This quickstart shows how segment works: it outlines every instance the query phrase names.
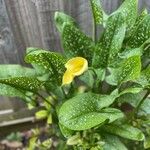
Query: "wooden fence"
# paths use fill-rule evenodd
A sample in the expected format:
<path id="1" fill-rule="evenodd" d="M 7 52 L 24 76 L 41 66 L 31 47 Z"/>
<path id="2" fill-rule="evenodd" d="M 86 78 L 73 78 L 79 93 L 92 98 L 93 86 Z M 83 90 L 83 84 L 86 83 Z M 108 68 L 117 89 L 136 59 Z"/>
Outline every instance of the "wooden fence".
<path id="1" fill-rule="evenodd" d="M 18 63 L 19 64 L 26 65 L 23 60 L 25 52 L 26 47 L 32 46 L 33 47 L 38 47 L 49 50 L 62 52 L 62 49 L 60 41 L 59 36 L 54 23 L 54 19 L 53 19 L 55 11 L 62 11 L 70 15 L 76 19 L 80 27 L 87 35 L 91 35 L 92 30 L 91 13 L 89 5 L 89 0 L 0 0 L 0 63 L 3 64 L 13 63 L 14 64 Z M 16 99 L 0 97 L 0 113 L 3 109 L 3 112 L 11 112 L 12 110 L 16 110 L 25 107 L 25 104 L 21 101 L 16 100 Z M 120 5 L 123 0 L 101 0 L 104 7 L 107 13 L 109 13 L 116 9 Z M 139 8 L 141 9 L 145 6 L 150 10 L 150 0 L 139 0 Z"/>

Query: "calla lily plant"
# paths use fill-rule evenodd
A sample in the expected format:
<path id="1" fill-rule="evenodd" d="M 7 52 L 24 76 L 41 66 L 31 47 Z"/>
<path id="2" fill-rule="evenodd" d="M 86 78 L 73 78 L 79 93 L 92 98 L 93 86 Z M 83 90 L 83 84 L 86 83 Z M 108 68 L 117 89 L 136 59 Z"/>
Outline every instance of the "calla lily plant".
<path id="1" fill-rule="evenodd" d="M 138 0 L 124 0 L 120 7 L 116 11 L 109 15 L 105 13 L 99 0 L 89 0 L 93 18 L 93 34 L 91 38 L 80 30 L 73 18 L 62 12 L 56 12 L 54 17 L 55 23 L 59 33 L 64 51 L 63 54 L 37 48 L 27 48 L 25 59 L 25 63 L 30 63 L 33 67 L 29 68 L 18 65 L 0 65 L 0 95 L 14 97 L 19 97 L 26 102 L 30 109 L 41 106 L 36 114 L 36 119 L 46 119 L 47 135 L 44 141 L 40 139 L 40 133 L 36 129 L 28 145 L 29 150 L 39 149 L 44 150 L 50 149 L 63 150 L 139 150 L 150 149 L 150 59 L 150 16 L 145 8 L 142 12 L 138 12 Z M 99 34 L 100 29 L 102 29 Z"/>

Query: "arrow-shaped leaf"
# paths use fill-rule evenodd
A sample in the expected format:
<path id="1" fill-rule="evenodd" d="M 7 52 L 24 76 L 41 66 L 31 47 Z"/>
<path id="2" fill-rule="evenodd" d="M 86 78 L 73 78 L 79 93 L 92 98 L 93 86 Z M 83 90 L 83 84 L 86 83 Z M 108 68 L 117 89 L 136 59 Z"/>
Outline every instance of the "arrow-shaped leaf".
<path id="1" fill-rule="evenodd" d="M 98 24 L 102 24 L 103 22 L 103 16 L 104 10 L 103 12 L 102 7 L 99 0 L 90 0 L 91 2 L 92 11 L 95 23 Z"/>
<path id="2" fill-rule="evenodd" d="M 39 50 L 31 52 L 26 55 L 25 60 L 26 62 L 38 65 L 38 66 L 42 67 L 42 69 L 46 71 L 44 72 L 48 74 L 48 79 L 49 81 L 53 81 L 59 84 L 61 84 L 62 80 L 62 76 L 63 76 L 65 70 L 65 66 L 64 65 L 66 61 L 64 57 L 63 56 L 59 54 L 54 52 L 50 52 L 42 50 Z"/>
<path id="3" fill-rule="evenodd" d="M 138 56 L 134 56 L 130 57 L 124 61 L 123 65 L 121 67 L 120 72 L 118 77 L 119 77 L 118 81 L 119 83 L 126 82 L 131 80 L 132 81 L 137 80 L 135 79 L 139 78 L 141 70 L 141 60 L 140 56 L 136 55 Z"/>
<path id="4" fill-rule="evenodd" d="M 36 76 L 36 73 L 34 69 L 29 68 L 18 65 L 13 65 L 13 64 L 11 65 L 0 65 L 0 78 L 4 78 L 17 77 L 29 76 L 32 77 Z"/>
<path id="5" fill-rule="evenodd" d="M 58 113 L 59 118 L 59 122 L 63 125 L 72 130 L 83 130 L 91 128 L 100 124 L 108 120 L 111 122 L 119 118 L 123 117 L 123 115 L 119 110 L 112 108 L 102 109 L 105 107 L 107 107 L 113 103 L 115 99 L 115 96 L 113 95 L 102 95 L 91 93 L 82 93 L 84 94 L 80 94 L 70 99 L 63 104 L 59 110 L 59 115 Z"/>
<path id="6" fill-rule="evenodd" d="M 138 4 L 138 0 L 125 0 L 122 4 L 118 9 L 116 12 L 113 13 L 119 13 L 117 12 L 121 13 L 124 19 L 125 21 L 126 19 L 127 27 L 127 35 L 129 34 L 130 30 L 133 26 L 134 25 L 137 18 L 137 16 L 138 10 L 137 12 Z"/>
<path id="7" fill-rule="evenodd" d="M 131 48 L 137 48 L 141 46 L 145 43 L 147 43 L 148 40 L 150 39 L 150 15 L 146 15 L 142 21 L 141 21 L 137 27 L 136 31 L 134 33 L 131 37 L 131 39 L 130 37 L 127 43 L 127 47 L 128 46 Z M 143 49 L 146 50 L 142 53 L 146 53 L 144 52 L 147 50 L 148 53 L 149 49 Z M 150 42 L 148 42 L 149 45 L 150 43 Z"/>
<path id="8" fill-rule="evenodd" d="M 122 13 L 116 13 L 109 18 L 107 22 L 106 28 L 100 42 L 96 45 L 95 52 L 93 60 L 93 66 L 97 68 L 100 67 L 106 67 L 107 65 L 112 63 L 117 56 L 122 46 L 122 42 L 123 42 L 125 36 L 126 26 L 124 19 L 121 14 Z"/>
<path id="9" fill-rule="evenodd" d="M 19 97 L 23 99 L 27 98 L 26 97 L 23 91 L 20 91 L 20 90 L 10 86 L 11 85 L 8 85 L 0 83 L 0 95 L 3 96 L 15 97 Z"/>
<path id="10" fill-rule="evenodd" d="M 94 48 L 93 49 L 94 44 L 91 38 L 88 37 L 83 33 L 76 27 L 73 25 L 69 23 L 64 23 L 63 31 L 62 36 L 63 48 L 64 46 L 65 53 L 68 58 L 77 57 L 75 56 L 80 56 L 86 58 L 88 60 L 89 64 L 91 64 L 92 56 L 93 56 Z"/>
<path id="11" fill-rule="evenodd" d="M 70 16 L 65 14 L 66 13 L 60 12 L 55 12 L 54 21 L 55 19 L 56 26 L 60 33 L 62 33 L 63 29 L 63 25 L 66 21 L 67 22 L 71 24 L 75 24 L 75 20 L 71 17 Z"/>
<path id="12" fill-rule="evenodd" d="M 43 83 L 36 79 L 37 78 L 29 77 L 15 77 L 11 78 L 5 79 L 0 79 L 0 83 L 8 85 L 15 88 L 19 90 L 19 89 L 22 90 L 28 91 L 35 92 L 41 87 Z"/>
<path id="13" fill-rule="evenodd" d="M 114 124 L 109 124 L 111 125 L 106 125 L 104 126 L 104 130 L 105 130 L 110 133 L 121 136 L 122 137 L 133 140 L 141 141 L 144 140 L 144 135 L 139 129 L 134 127 L 130 125 L 124 124 L 118 124 L 120 125 Z"/>

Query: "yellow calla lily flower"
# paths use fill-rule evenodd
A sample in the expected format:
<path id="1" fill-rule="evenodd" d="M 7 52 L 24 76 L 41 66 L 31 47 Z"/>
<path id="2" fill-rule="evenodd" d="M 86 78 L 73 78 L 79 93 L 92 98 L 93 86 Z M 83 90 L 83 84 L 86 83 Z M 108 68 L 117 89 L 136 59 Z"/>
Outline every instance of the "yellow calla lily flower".
<path id="1" fill-rule="evenodd" d="M 62 85 L 69 84 L 72 82 L 75 76 L 78 76 L 84 73 L 88 68 L 88 63 L 86 59 L 82 57 L 75 57 L 71 59 L 65 64 L 66 69 L 67 69 L 65 73 L 64 74 L 62 82 Z"/>

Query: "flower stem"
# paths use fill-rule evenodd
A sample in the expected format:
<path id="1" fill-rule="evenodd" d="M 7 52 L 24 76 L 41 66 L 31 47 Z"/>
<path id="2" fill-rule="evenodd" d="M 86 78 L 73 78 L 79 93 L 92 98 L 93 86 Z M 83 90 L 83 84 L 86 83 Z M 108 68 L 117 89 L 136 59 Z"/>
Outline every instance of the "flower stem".
<path id="1" fill-rule="evenodd" d="M 44 97 L 42 95 L 38 93 L 36 93 L 37 95 L 50 105 L 51 105 L 52 108 L 55 109 L 55 106 L 52 104 Z"/>
<path id="2" fill-rule="evenodd" d="M 61 89 L 65 99 L 66 97 L 67 99 L 67 96 L 63 87 L 61 85 Z"/>

